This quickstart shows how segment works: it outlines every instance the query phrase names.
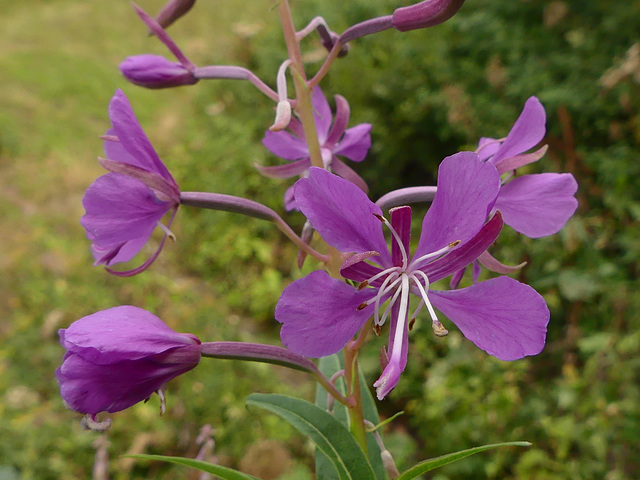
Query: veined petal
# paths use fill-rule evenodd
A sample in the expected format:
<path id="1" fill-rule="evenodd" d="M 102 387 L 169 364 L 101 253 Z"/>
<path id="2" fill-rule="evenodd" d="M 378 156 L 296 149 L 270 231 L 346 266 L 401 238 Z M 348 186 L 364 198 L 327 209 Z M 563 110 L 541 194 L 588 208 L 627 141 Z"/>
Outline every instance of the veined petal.
<path id="1" fill-rule="evenodd" d="M 375 289 L 358 290 L 339 280 L 333 278 L 323 271 L 316 271 L 292 283 L 283 292 L 275 309 L 275 319 L 282 323 L 281 336 L 283 346 L 296 353 L 310 357 L 320 357 L 330 355 L 342 349 L 372 315 L 375 306 L 371 305 L 359 310 L 358 307 L 377 293 Z"/>
<path id="2" fill-rule="evenodd" d="M 286 160 L 295 160 L 302 159 L 309 156 L 309 151 L 306 142 L 302 139 L 297 137 L 286 131 L 281 131 L 275 132 L 267 130 L 263 139 L 262 140 L 263 145 L 272 153 Z"/>
<path id="3" fill-rule="evenodd" d="M 200 341 L 194 335 L 177 333 L 165 324 L 160 318 L 145 310 L 137 307 L 124 305 L 97 312 L 82 318 L 73 323 L 66 329 L 61 330 L 61 342 L 64 348 L 70 352 L 81 355 L 85 360 L 98 364 L 108 364 L 115 363 L 125 360 L 134 360 L 161 353 L 176 347 L 186 345 L 199 345 Z"/>
<path id="4" fill-rule="evenodd" d="M 123 147 L 131 156 L 136 161 L 135 165 L 147 170 L 158 173 L 168 181 L 176 186 L 175 181 L 164 164 L 158 156 L 139 123 L 126 96 L 122 91 L 118 89 L 112 99 L 109 106 L 109 116 L 112 123 L 114 132 L 122 144 Z"/>
<path id="5" fill-rule="evenodd" d="M 333 149 L 334 145 L 340 140 L 344 133 L 350 117 L 350 109 L 347 101 L 342 95 L 335 95 L 334 98 L 336 102 L 336 112 L 333 124 L 328 134 L 323 146 L 329 149 Z"/>
<path id="6" fill-rule="evenodd" d="M 309 177 L 298 180 L 295 185 L 295 197 L 299 208 L 322 237 L 332 246 L 345 253 L 357 253 L 375 251 L 381 255 L 375 259 L 383 266 L 390 266 L 390 257 L 387 244 L 383 233 L 382 224 L 376 215 L 381 216 L 382 212 L 359 188 L 347 181 L 320 168 L 310 167 Z"/>
<path id="7" fill-rule="evenodd" d="M 125 361 L 110 365 L 100 365 L 90 362 L 75 354 L 65 356 L 62 366 L 56 370 L 55 374 L 60 386 L 60 393 L 70 408 L 76 411 L 89 414 L 96 414 L 103 411 L 112 412 L 120 411 L 148 398 L 171 379 L 194 368 L 198 363 L 179 363 L 162 366 L 150 358 L 133 361 Z"/>
<path id="8" fill-rule="evenodd" d="M 301 174 L 310 167 L 311 163 L 309 158 L 296 161 L 287 164 L 275 166 L 263 166 L 255 164 L 255 168 L 264 176 L 272 178 L 289 178 Z"/>
<path id="9" fill-rule="evenodd" d="M 98 178 L 87 190 L 83 199 L 83 204 L 87 212 L 81 219 L 81 223 L 86 230 L 88 238 L 103 248 L 109 245 L 117 245 L 133 239 L 149 236 L 158 222 L 173 206 L 171 202 L 160 201 L 148 187 L 138 180 L 121 174 L 109 173 Z"/>
<path id="10" fill-rule="evenodd" d="M 534 95 L 525 102 L 523 110 L 510 131 L 505 140 L 490 161 L 497 165 L 502 160 L 522 153 L 532 148 L 540 142 L 545 135 L 546 115 L 544 108 L 538 99 Z"/>
<path id="11" fill-rule="evenodd" d="M 467 242 L 477 234 L 484 224 L 499 192 L 500 184 L 500 177 L 493 164 L 481 162 L 476 154 L 469 152 L 461 152 L 444 159 L 439 167 L 437 191 L 434 199 L 423 220 L 421 235 L 415 256 L 416 258 L 438 250 L 455 241 Z"/>
<path id="12" fill-rule="evenodd" d="M 505 276 L 485 281 L 466 288 L 448 291 L 429 291 L 429 297 L 435 307 L 453 322 L 469 340 L 488 353 L 502 360 L 509 361 L 540 353 L 545 346 L 546 329 L 550 316 L 548 308 L 543 298 L 532 287 Z"/>
<path id="13" fill-rule="evenodd" d="M 502 213 L 505 223 L 519 232 L 532 238 L 537 238 L 557 233 L 574 213 L 578 204 L 575 194 L 577 190 L 577 183 L 571 174 L 542 173 L 538 174 L 526 175 L 513 179 L 502 187 L 495 205 Z"/>
<path id="14" fill-rule="evenodd" d="M 371 138 L 370 133 L 373 125 L 367 123 L 363 123 L 347 129 L 343 137 L 334 149 L 334 154 L 343 156 L 355 162 L 363 161 L 366 157 L 371 146 Z"/>

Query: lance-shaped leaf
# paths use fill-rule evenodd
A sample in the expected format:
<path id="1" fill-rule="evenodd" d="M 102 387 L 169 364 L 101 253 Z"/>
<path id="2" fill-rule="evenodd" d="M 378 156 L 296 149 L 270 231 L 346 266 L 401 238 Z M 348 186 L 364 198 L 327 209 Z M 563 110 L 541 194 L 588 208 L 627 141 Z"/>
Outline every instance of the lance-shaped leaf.
<path id="1" fill-rule="evenodd" d="M 520 442 L 510 442 L 495 444 L 490 444 L 452 453 L 426 460 L 417 464 L 402 474 L 397 480 L 410 480 L 416 478 L 424 473 L 474 454 L 491 449 L 506 446 L 520 446 L 527 447 L 532 445 L 528 442 L 518 441 Z"/>
<path id="2" fill-rule="evenodd" d="M 143 454 L 123 455 L 127 457 L 145 460 L 155 460 L 187 466 L 215 475 L 223 480 L 261 480 L 256 477 L 222 466 L 198 460 L 187 458 L 157 455 Z"/>
<path id="3" fill-rule="evenodd" d="M 339 480 L 375 480 L 376 476 L 372 467 L 359 445 L 344 424 L 324 410 L 306 401 L 288 396 L 272 394 L 251 394 L 247 400 L 247 404 L 263 408 L 281 417 L 302 433 L 309 436 L 319 449 L 331 460 L 337 471 Z"/>

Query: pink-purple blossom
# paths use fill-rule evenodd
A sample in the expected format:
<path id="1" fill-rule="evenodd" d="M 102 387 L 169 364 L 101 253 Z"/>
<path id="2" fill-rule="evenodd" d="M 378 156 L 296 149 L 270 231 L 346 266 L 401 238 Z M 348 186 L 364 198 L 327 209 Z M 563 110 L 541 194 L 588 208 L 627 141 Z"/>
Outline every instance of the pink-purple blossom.
<path id="1" fill-rule="evenodd" d="M 574 213 L 578 204 L 576 198 L 577 182 L 571 173 L 553 173 L 531 174 L 513 178 L 512 172 L 530 163 L 538 161 L 546 152 L 546 145 L 533 153 L 524 153 L 537 145 L 545 135 L 546 114 L 544 108 L 538 99 L 532 96 L 526 102 L 522 112 L 505 139 L 481 138 L 477 151 L 481 160 L 492 163 L 500 174 L 509 174 L 502 180 L 502 186 L 494 208 L 502 213 L 505 223 L 526 236 L 536 238 L 556 234 Z"/>
<path id="2" fill-rule="evenodd" d="M 360 162 L 364 160 L 371 145 L 371 124 L 363 123 L 347 129 L 350 113 L 348 102 L 340 95 L 335 95 L 336 107 L 335 120 L 332 116 L 331 108 L 320 88 L 316 87 L 313 92 L 312 101 L 315 123 L 323 161 L 325 168 L 349 181 L 365 192 L 369 190 L 364 180 L 338 157 L 343 157 L 355 162 Z M 263 175 L 275 178 L 288 178 L 306 173 L 311 165 L 309 150 L 300 121 L 292 117 L 288 127 L 290 131 L 267 131 L 263 140 L 265 147 L 274 154 L 292 163 L 279 166 L 255 166 Z M 295 208 L 292 186 L 285 194 L 285 208 L 290 211 Z"/>
<path id="3" fill-rule="evenodd" d="M 101 164 L 111 172 L 98 178 L 86 191 L 83 202 L 86 213 L 80 221 L 92 243 L 91 249 L 97 264 L 112 265 L 116 263 L 129 261 L 143 248 L 158 224 L 165 232 L 165 236 L 155 253 L 139 267 L 126 272 L 110 272 L 125 275 L 138 273 L 148 267 L 157 257 L 168 234 L 168 230 L 180 202 L 180 191 L 175 181 L 155 151 L 141 127 L 124 93 L 118 89 L 110 102 L 109 113 L 113 128 L 109 129 L 104 137 L 105 159 L 100 159 Z M 167 228 L 159 222 L 168 212 L 173 212 Z"/>
<path id="4" fill-rule="evenodd" d="M 192 369 L 199 363 L 201 356 L 201 341 L 192 334 L 176 333 L 159 318 L 147 311 L 133 306 L 119 306 L 89 315 L 78 320 L 65 329 L 59 330 L 60 342 L 67 351 L 61 365 L 55 372 L 60 388 L 61 396 L 69 408 L 95 417 L 99 412 L 117 412 L 147 399 L 155 392 L 162 392 L 167 381 Z"/>
<path id="5" fill-rule="evenodd" d="M 282 323 L 281 338 L 286 347 L 297 353 L 312 357 L 326 356 L 338 352 L 372 317 L 377 330 L 389 320 L 389 342 L 382 361 L 383 373 L 374 385 L 379 399 L 384 398 L 396 385 L 407 363 L 409 323 L 426 306 L 435 334 L 444 335 L 448 332 L 435 313 L 436 308 L 461 330 L 466 337 L 486 352 L 502 360 L 513 360 L 538 353 L 544 348 L 549 312 L 544 299 L 531 287 L 507 277 L 499 277 L 454 291 L 432 290 L 431 284 L 456 272 L 476 259 L 498 236 L 503 224 L 499 212 L 487 220 L 499 193 L 500 177 L 493 164 L 481 161 L 473 152 L 462 152 L 445 159 L 439 168 L 437 193 L 422 222 L 422 232 L 414 254 L 410 254 L 411 208 L 405 207 L 392 208 L 389 221 L 383 217 L 383 212 L 360 190 L 352 184 L 321 169 L 311 167 L 308 178 L 299 179 L 295 186 L 295 197 L 300 209 L 328 244 L 349 255 L 341 267 L 341 275 L 359 285 L 355 286 L 331 277 L 325 271 L 316 271 L 294 282 L 285 289 L 276 307 L 275 318 Z M 384 232 L 385 225 L 391 232 L 391 250 L 387 245 Z M 419 298 L 418 305 L 410 309 L 411 293 Z"/>

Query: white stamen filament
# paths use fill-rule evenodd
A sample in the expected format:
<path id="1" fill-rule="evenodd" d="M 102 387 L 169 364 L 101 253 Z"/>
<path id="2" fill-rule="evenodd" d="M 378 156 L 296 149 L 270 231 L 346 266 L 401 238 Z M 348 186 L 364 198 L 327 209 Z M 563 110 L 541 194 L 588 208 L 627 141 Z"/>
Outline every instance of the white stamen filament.
<path id="1" fill-rule="evenodd" d="M 396 286 L 400 280 L 397 276 L 397 272 L 393 272 L 385 279 L 377 294 L 375 298 L 374 317 L 374 323 L 381 326 L 379 314 L 380 302 L 383 296 L 396 287 Z"/>
<path id="2" fill-rule="evenodd" d="M 397 289 L 384 311 L 382 316 L 379 321 L 380 326 L 384 324 L 390 313 L 391 309 L 397 300 L 398 296 L 400 295 L 401 289 Z"/>
<path id="3" fill-rule="evenodd" d="M 448 334 L 448 332 L 439 320 L 431 303 L 428 298 L 427 291 L 429 287 L 429 282 L 428 278 L 424 272 L 418 270 L 409 275 L 419 289 L 420 293 L 432 319 L 432 326 L 434 333 L 438 336 L 444 336 Z M 425 281 L 425 286 L 423 286 L 416 276 L 416 274 L 420 275 Z"/>
<path id="4" fill-rule="evenodd" d="M 401 267 L 394 267 L 396 266 L 388 268 L 382 271 L 370 278 L 362 282 L 365 286 L 367 285 L 371 285 L 374 281 L 381 277 L 389 274 L 395 271 L 398 275 L 401 271 Z"/>
<path id="5" fill-rule="evenodd" d="M 403 260 L 403 266 L 406 270 L 408 263 L 408 255 L 403 243 L 401 240 L 399 235 L 388 220 L 380 215 L 379 219 L 389 228 L 401 251 L 402 256 Z"/>
<path id="6" fill-rule="evenodd" d="M 459 239 L 458 241 L 455 241 L 436 251 L 422 256 L 416 259 L 414 259 L 408 267 L 408 270 L 413 270 L 417 268 L 420 263 L 426 260 L 441 256 L 449 251 L 460 243 Z"/>
<path id="7" fill-rule="evenodd" d="M 400 301 L 400 305 L 398 313 L 398 317 L 394 334 L 393 350 L 391 354 L 390 362 L 400 362 L 406 321 L 407 317 L 409 293 L 409 276 L 404 272 L 401 277 L 401 282 L 402 284 L 400 288 L 401 294 Z"/>

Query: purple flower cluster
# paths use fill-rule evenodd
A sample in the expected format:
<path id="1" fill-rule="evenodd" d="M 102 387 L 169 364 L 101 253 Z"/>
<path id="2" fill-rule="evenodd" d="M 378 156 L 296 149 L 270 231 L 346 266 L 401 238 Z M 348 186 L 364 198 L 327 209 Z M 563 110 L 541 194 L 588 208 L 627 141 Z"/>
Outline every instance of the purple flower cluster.
<path id="1" fill-rule="evenodd" d="M 314 118 L 324 166 L 328 170 L 346 179 L 367 193 L 368 188 L 364 180 L 338 157 L 341 156 L 355 162 L 360 162 L 364 160 L 371 145 L 371 124 L 363 123 L 350 128 L 346 128 L 349 121 L 350 111 L 348 103 L 344 97 L 336 94 L 336 114 L 333 120 L 329 104 L 320 88 L 316 87 L 313 92 L 312 103 L 314 111 Z M 263 175 L 275 178 L 288 178 L 299 175 L 304 176 L 311 166 L 309 149 L 300 123 L 296 118 L 292 118 L 288 126 L 290 131 L 267 131 L 262 141 L 266 148 L 274 154 L 291 163 L 285 165 L 268 167 L 255 166 Z M 293 193 L 293 186 L 286 191 L 284 198 L 285 208 L 289 211 L 296 208 Z"/>

